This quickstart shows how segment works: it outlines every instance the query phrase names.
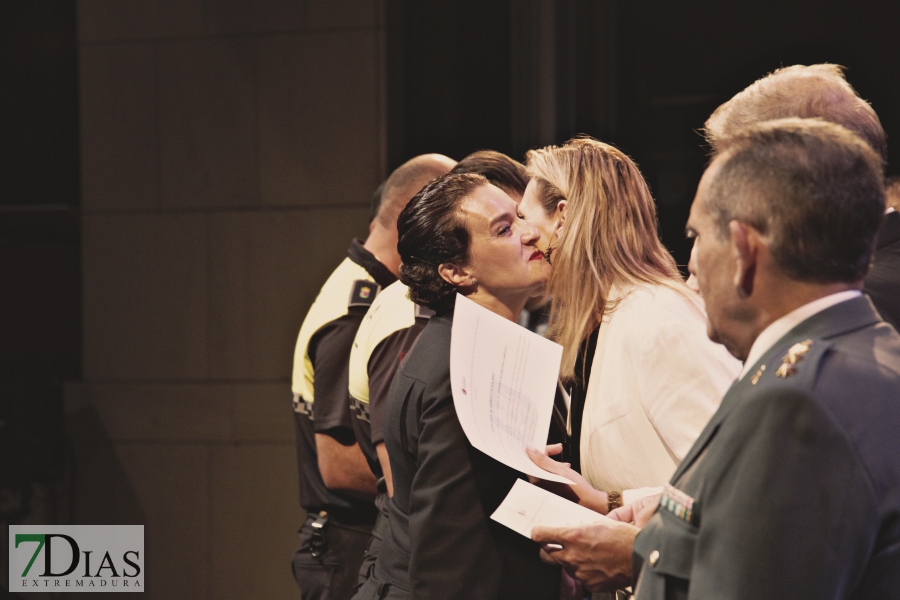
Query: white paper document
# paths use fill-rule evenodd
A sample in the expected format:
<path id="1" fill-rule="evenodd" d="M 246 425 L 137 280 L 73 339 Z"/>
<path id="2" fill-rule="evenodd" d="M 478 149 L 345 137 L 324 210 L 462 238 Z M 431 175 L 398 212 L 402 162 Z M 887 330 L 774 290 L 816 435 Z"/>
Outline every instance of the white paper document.
<path id="1" fill-rule="evenodd" d="M 525 450 L 527 445 L 544 450 L 550 423 L 562 352 L 562 347 L 484 308 L 461 295 L 457 295 L 451 335 L 450 369 L 452 394 L 457 415 L 468 440 L 474 447 L 502 463 L 524 473 L 547 480 L 570 483 L 568 479 L 541 469 L 530 460 Z"/>
<path id="2" fill-rule="evenodd" d="M 491 519 L 517 532 L 526 537 L 531 538 L 532 530 L 535 526 L 560 527 L 570 527 L 586 525 L 600 521 L 607 517 L 522 480 L 517 480 L 507 496 L 491 516 Z"/>

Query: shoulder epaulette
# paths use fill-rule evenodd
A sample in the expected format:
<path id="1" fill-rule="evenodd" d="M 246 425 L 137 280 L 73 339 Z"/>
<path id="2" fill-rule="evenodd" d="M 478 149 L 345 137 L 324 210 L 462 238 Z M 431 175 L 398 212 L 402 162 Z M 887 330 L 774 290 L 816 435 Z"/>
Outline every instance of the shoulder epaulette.
<path id="1" fill-rule="evenodd" d="M 348 303 L 348 307 L 354 307 L 363 306 L 367 307 L 371 305 L 381 288 L 380 285 L 368 280 L 355 280 L 353 284 L 350 296 Z"/>
<path id="2" fill-rule="evenodd" d="M 794 343 L 786 348 L 786 352 L 777 363 L 774 359 L 768 368 L 763 364 L 751 378 L 751 384 L 755 385 L 762 380 L 767 380 L 770 384 L 779 381 L 802 387 L 812 385 L 817 375 L 820 361 L 830 348 L 831 344 L 823 340 L 815 339 L 807 339 Z"/>

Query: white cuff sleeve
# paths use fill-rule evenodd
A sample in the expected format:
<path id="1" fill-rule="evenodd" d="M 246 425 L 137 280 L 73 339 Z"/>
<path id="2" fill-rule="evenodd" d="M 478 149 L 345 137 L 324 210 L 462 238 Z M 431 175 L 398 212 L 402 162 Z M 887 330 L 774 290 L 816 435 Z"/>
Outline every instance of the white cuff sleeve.
<path id="1" fill-rule="evenodd" d="M 637 501 L 645 497 L 657 494 L 661 494 L 664 490 L 663 486 L 657 486 L 655 487 L 645 487 L 634 489 L 623 490 L 622 495 L 622 505 L 627 505 Z"/>

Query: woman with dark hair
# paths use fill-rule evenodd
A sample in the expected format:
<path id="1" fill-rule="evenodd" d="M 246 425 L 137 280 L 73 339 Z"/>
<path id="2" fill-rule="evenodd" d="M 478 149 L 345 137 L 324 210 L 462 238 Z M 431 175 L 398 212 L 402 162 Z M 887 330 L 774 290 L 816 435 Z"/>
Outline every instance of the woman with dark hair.
<path id="1" fill-rule="evenodd" d="M 536 246 L 540 233 L 519 217 L 515 202 L 481 176 L 470 174 L 448 174 L 431 182 L 411 200 L 398 219 L 400 278 L 408 287 L 411 300 L 436 312 L 397 371 L 387 402 L 384 431 L 393 477 L 393 496 L 390 501 L 390 527 L 373 573 L 355 598 L 542 599 L 558 597 L 560 568 L 541 563 L 537 544 L 489 519 L 520 474 L 473 448 L 461 428 L 452 399 L 449 361 L 453 306 L 458 292 L 504 318 L 516 321 L 528 298 L 543 288 L 551 269 Z"/>

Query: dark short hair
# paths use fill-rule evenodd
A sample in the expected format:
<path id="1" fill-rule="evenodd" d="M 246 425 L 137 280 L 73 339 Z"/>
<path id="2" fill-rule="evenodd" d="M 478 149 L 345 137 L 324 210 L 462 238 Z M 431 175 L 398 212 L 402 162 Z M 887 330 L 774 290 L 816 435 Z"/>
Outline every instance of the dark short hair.
<path id="1" fill-rule="evenodd" d="M 751 225 L 770 239 L 769 250 L 780 269 L 793 279 L 818 283 L 855 282 L 865 277 L 873 250 L 875 234 L 885 208 L 885 200 L 881 160 L 871 147 L 844 127 L 818 119 L 790 119 L 762 122 L 719 140 L 720 169 L 711 183 L 705 200 L 715 220 L 720 238 L 729 238 L 729 221 L 736 220 Z"/>
<path id="2" fill-rule="evenodd" d="M 457 174 L 451 173 L 433 180 L 411 199 L 398 218 L 398 251 L 402 261 L 399 270 L 399 279 L 409 287 L 409 299 L 440 314 L 453 309 L 457 288 L 443 279 L 438 272 L 438 266 L 443 263 L 466 265 L 468 261 L 470 236 L 465 224 L 459 214 L 459 207 L 462 201 L 471 195 L 475 189 L 488 184 L 486 178 L 477 174 Z"/>
<path id="3" fill-rule="evenodd" d="M 424 154 L 413 157 L 394 170 L 386 180 L 383 187 L 381 204 L 376 219 L 385 227 L 393 228 L 396 224 L 397 216 L 412 196 L 431 180 L 447 173 L 456 163 L 447 157 L 439 154 Z"/>
<path id="4" fill-rule="evenodd" d="M 450 172 L 455 173 L 472 173 L 484 176 L 488 182 L 500 188 L 508 194 L 523 196 L 529 180 L 523 164 L 502 153 L 491 150 L 480 150 L 470 154 L 461 160 Z"/>
<path id="5" fill-rule="evenodd" d="M 385 187 L 386 181 L 383 181 L 376 189 L 373 193 L 370 212 L 370 221 L 374 220 L 377 216 L 380 210 L 383 198 L 383 192 Z"/>

